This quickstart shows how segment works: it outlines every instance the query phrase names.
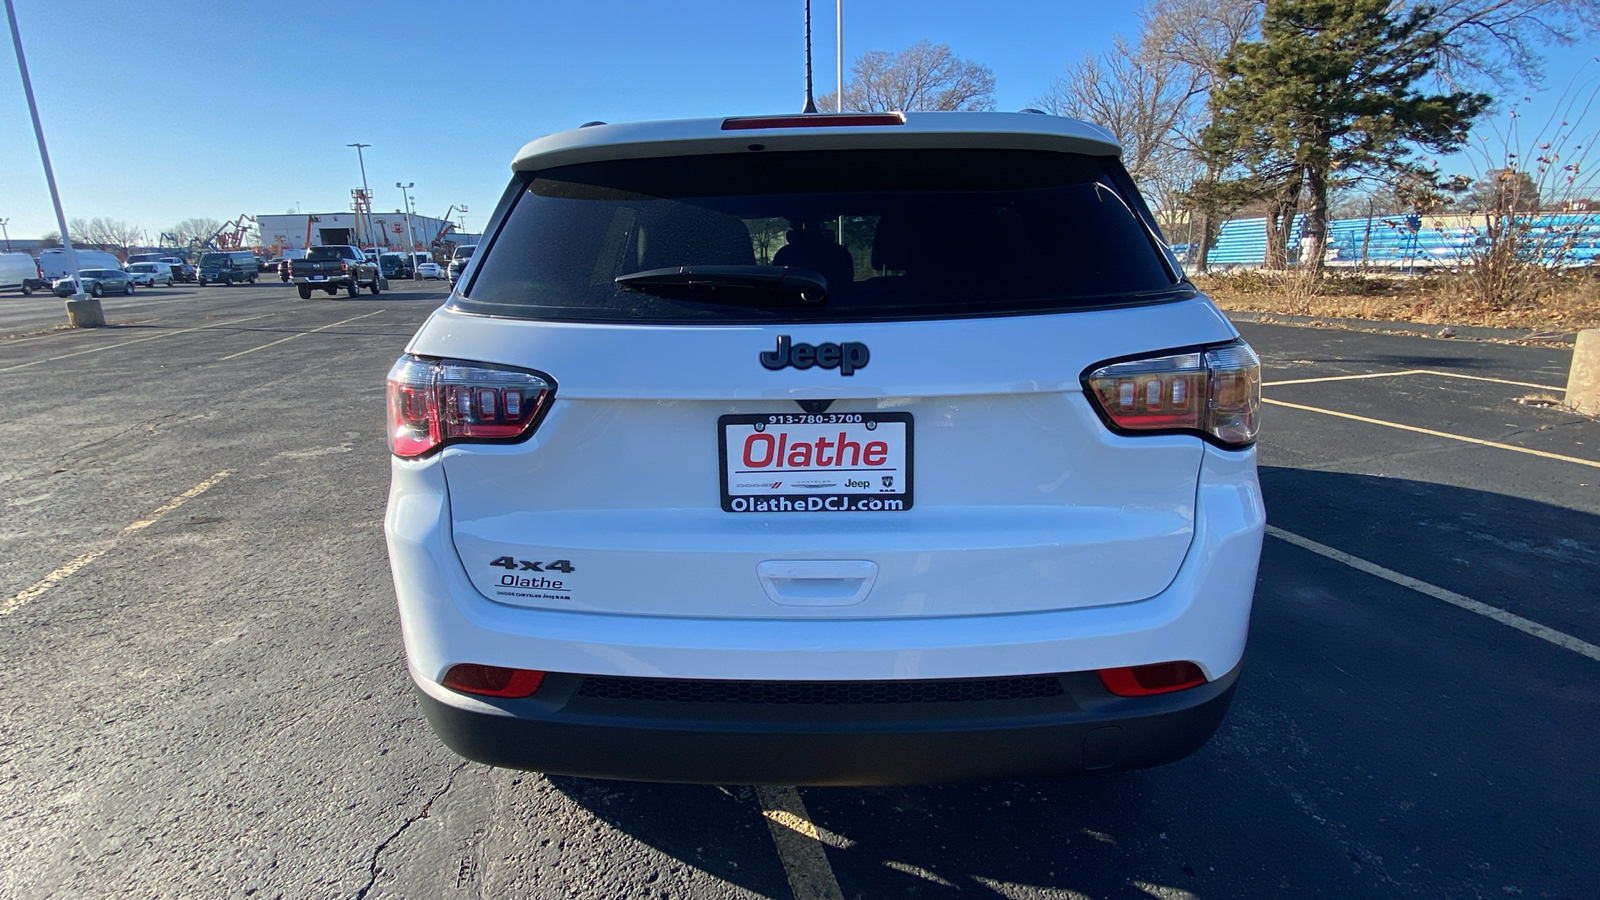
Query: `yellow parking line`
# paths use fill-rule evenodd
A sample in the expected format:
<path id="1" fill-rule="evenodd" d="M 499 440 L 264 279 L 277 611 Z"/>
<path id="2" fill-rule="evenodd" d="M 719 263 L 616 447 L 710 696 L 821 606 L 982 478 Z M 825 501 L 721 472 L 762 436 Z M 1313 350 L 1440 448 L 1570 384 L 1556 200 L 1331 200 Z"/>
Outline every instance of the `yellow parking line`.
<path id="1" fill-rule="evenodd" d="M 1600 461 L 1586 459 L 1493 441 L 1465 436 L 1347 413 L 1267 398 L 1263 398 L 1263 403 L 1407 431 L 1460 442 L 1483 446 L 1596 468 L 1600 468 Z"/>
<path id="2" fill-rule="evenodd" d="M 185 333 L 230 325 L 275 315 L 273 312 L 243 318 L 166 332 L 146 337 L 69 353 L 2 368 L 0 372 L 7 372 L 40 364 L 121 347 Z"/>
<path id="3" fill-rule="evenodd" d="M 1402 574 L 1277 527 L 1266 525 L 1267 534 L 1332 560 L 1485 617 L 1594 660 L 1600 661 L 1600 647 L 1568 634 L 1501 609 Z"/>
<path id="4" fill-rule="evenodd" d="M 842 893 L 826 857 L 822 843 L 797 790 L 793 787 L 757 786 L 756 792 L 794 896 L 796 900 L 843 900 Z"/>
<path id="5" fill-rule="evenodd" d="M 302 332 L 230 355 L 222 357 L 217 361 L 228 361 L 260 350 L 269 348 L 306 335 L 318 332 L 382 313 L 384 310 L 380 309 L 376 311 Z"/>
<path id="6" fill-rule="evenodd" d="M 1267 382 L 1263 382 L 1262 387 L 1269 387 L 1344 381 L 1405 376 L 1419 374 L 1423 374 L 1426 370 L 1406 370 L 1404 371 L 1371 373 L 1363 374 L 1320 377 Z"/>
<path id="7" fill-rule="evenodd" d="M 1483 376 L 1478 376 L 1424 369 L 1321 377 L 1263 382 L 1263 387 L 1269 387 L 1320 383 L 1420 375 L 1427 375 L 1504 384 L 1516 386 L 1564 392 L 1564 387 Z"/>
<path id="8" fill-rule="evenodd" d="M 34 584 L 0 604 L 0 617 L 8 616 L 111 550 L 122 540 L 152 525 L 165 515 L 208 490 L 234 472 L 224 469 L 186 491 L 155 510 L 146 518 L 130 524 L 119 532 L 103 547 L 83 554 L 51 572 Z"/>
<path id="9" fill-rule="evenodd" d="M 1462 379 L 1496 383 L 1561 392 L 1565 393 L 1565 387 L 1526 382 L 1497 378 L 1431 370 L 1418 370 L 1423 374 Z"/>

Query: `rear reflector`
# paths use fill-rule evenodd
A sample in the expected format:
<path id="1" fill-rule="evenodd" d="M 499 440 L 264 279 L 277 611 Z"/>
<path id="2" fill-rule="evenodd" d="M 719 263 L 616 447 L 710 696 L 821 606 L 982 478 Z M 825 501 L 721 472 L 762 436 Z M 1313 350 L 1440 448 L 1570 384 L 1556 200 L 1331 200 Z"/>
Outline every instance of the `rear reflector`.
<path id="1" fill-rule="evenodd" d="M 1082 377 L 1087 395 L 1114 431 L 1137 433 L 1198 433 L 1227 448 L 1239 448 L 1254 443 L 1259 426 L 1260 392 L 1260 360 L 1243 340 L 1201 350 L 1126 360 L 1095 367 Z"/>
<path id="2" fill-rule="evenodd" d="M 509 442 L 523 439 L 531 434 L 549 403 L 554 384 L 546 377 L 525 370 L 453 360 L 430 360 L 408 355 L 401 357 L 388 374 L 389 447 L 397 457 L 418 457 L 455 441 Z"/>
<path id="3" fill-rule="evenodd" d="M 466 663 L 452 666 L 443 679 L 444 686 L 466 693 L 507 698 L 523 698 L 533 695 L 539 688 L 546 675 L 544 671 L 518 669 Z"/>
<path id="4" fill-rule="evenodd" d="M 1206 680 L 1198 666 L 1191 662 L 1169 662 L 1142 666 L 1101 669 L 1097 673 L 1108 691 L 1115 695 L 1124 697 L 1145 696 L 1179 691 L 1205 684 Z"/>
<path id="5" fill-rule="evenodd" d="M 721 130 L 744 130 L 790 128 L 873 126 L 884 126 L 901 125 L 905 123 L 904 114 L 897 112 L 884 113 L 847 113 L 741 117 L 726 118 L 721 125 Z"/>

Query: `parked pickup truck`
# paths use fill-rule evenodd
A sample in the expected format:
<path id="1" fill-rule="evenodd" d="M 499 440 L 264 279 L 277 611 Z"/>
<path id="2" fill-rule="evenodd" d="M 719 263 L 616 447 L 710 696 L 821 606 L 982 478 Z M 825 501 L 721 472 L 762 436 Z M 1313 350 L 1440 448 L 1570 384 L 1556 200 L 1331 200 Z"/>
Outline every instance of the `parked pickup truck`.
<path id="1" fill-rule="evenodd" d="M 350 297 L 356 297 L 361 287 L 367 287 L 373 295 L 379 294 L 385 285 L 377 264 L 356 247 L 348 245 L 329 245 L 309 249 L 305 258 L 290 261 L 290 278 L 296 285 L 301 299 L 309 299 L 314 288 L 324 290 L 335 296 L 341 288 L 345 289 Z"/>

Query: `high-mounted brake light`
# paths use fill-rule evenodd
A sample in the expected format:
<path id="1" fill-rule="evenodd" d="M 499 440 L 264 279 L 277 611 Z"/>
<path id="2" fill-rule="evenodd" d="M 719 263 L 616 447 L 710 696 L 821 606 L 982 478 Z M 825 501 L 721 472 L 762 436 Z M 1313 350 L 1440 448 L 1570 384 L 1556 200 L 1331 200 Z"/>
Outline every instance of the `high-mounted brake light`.
<path id="1" fill-rule="evenodd" d="M 389 440 L 391 452 L 400 457 L 419 457 L 451 442 L 514 442 L 529 436 L 548 407 L 555 385 L 546 377 L 525 370 L 454 360 L 431 360 L 405 354 L 391 369 L 387 381 Z"/>
<path id="2" fill-rule="evenodd" d="M 739 117 L 725 118 L 720 130 L 743 130 L 789 128 L 873 126 L 904 125 L 905 119 L 904 114 L 897 112 L 883 113 L 821 113 L 790 115 Z"/>
<path id="3" fill-rule="evenodd" d="M 1114 695 L 1126 697 L 1154 695 L 1184 690 L 1207 683 L 1204 675 L 1196 664 L 1185 661 L 1103 669 L 1097 672 L 1104 686 Z"/>
<path id="4" fill-rule="evenodd" d="M 487 696 L 510 698 L 525 698 L 538 691 L 546 675 L 544 671 L 518 669 L 487 665 L 463 663 L 452 666 L 441 681 L 445 686 L 458 691 Z"/>
<path id="5" fill-rule="evenodd" d="M 1260 359 L 1243 340 L 1200 350 L 1121 361 L 1092 368 L 1082 377 L 1086 392 L 1112 430 L 1127 433 L 1195 433 L 1232 450 L 1253 444 L 1259 428 L 1260 392 Z"/>

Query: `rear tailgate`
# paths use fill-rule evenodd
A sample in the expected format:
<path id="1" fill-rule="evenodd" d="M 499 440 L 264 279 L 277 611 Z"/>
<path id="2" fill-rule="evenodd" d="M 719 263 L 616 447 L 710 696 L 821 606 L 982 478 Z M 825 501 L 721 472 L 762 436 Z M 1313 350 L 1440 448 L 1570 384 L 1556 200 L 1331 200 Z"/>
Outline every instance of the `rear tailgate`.
<path id="1" fill-rule="evenodd" d="M 942 321 L 698 328 L 574 324 L 494 319 L 442 309 L 412 342 L 410 353 L 453 358 L 469 347 L 475 360 L 541 370 L 558 383 L 554 407 L 532 438 L 515 445 L 459 445 L 443 451 L 456 546 L 466 571 L 484 596 L 513 605 L 636 614 L 735 617 L 847 617 L 934 616 L 1082 607 L 1138 601 L 1160 592 L 1174 576 L 1191 542 L 1202 441 L 1191 436 L 1115 436 L 1102 424 L 1082 392 L 1078 377 L 1090 364 L 1128 354 L 1232 339 L 1237 334 L 1209 302 L 1198 299 L 1150 306 L 1052 315 Z M 718 424 L 723 417 L 805 414 L 800 401 L 828 400 L 827 413 L 909 417 L 909 509 L 891 511 L 727 512 Z M 870 348 L 870 363 L 846 378 L 836 369 L 768 369 L 758 356 L 776 347 L 780 335 L 794 343 L 859 342 Z"/>

